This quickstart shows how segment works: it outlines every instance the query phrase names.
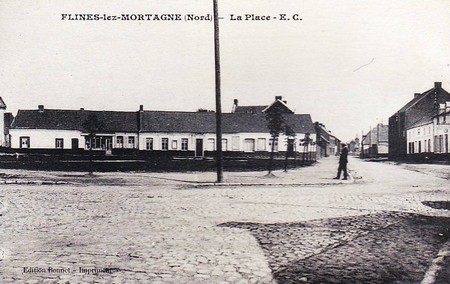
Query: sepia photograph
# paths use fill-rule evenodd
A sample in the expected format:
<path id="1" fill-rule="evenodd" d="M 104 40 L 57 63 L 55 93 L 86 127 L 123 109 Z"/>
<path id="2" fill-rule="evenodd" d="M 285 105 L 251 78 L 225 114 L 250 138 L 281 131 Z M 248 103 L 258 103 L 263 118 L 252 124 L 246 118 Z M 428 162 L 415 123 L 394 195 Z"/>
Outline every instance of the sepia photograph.
<path id="1" fill-rule="evenodd" d="M 350 284 L 450 284 L 450 0 L 407 1 L 403 0 L 243 0 L 93 0 L 0 1 L 0 283 L 125 283 Z"/>

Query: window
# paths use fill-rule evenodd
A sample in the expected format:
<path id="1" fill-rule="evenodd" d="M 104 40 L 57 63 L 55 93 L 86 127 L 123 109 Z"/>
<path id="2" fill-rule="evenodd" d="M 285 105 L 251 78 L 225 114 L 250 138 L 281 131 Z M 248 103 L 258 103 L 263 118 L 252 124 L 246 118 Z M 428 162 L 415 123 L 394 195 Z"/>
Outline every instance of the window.
<path id="1" fill-rule="evenodd" d="M 153 138 L 146 138 L 146 150 L 153 150 Z"/>
<path id="2" fill-rule="evenodd" d="M 169 141 L 168 143 L 168 138 L 162 138 L 161 141 L 161 150 L 168 150 L 168 145 Z"/>
<path id="3" fill-rule="evenodd" d="M 129 144 L 130 148 L 134 148 L 135 146 L 135 137 L 133 136 L 128 136 L 128 146 Z"/>
<path id="4" fill-rule="evenodd" d="M 21 137 L 19 138 L 20 142 L 20 148 L 25 148 L 23 149 L 30 148 L 30 137 Z"/>
<path id="5" fill-rule="evenodd" d="M 241 150 L 240 149 L 240 140 L 239 136 L 233 136 L 232 139 L 232 150 L 237 151 Z"/>
<path id="6" fill-rule="evenodd" d="M 187 151 L 188 149 L 188 138 L 182 138 L 181 141 L 181 150 Z"/>
<path id="7" fill-rule="evenodd" d="M 264 138 L 258 138 L 257 143 L 257 150 L 261 151 L 265 151 L 266 149 L 266 139 Z"/>
<path id="8" fill-rule="evenodd" d="M 207 150 L 210 151 L 215 151 L 215 139 L 213 138 L 208 138 L 207 143 Z"/>
<path id="9" fill-rule="evenodd" d="M 55 141 L 55 148 L 58 149 L 63 149 L 64 147 L 64 139 L 62 138 L 56 138 Z"/>
<path id="10" fill-rule="evenodd" d="M 227 151 L 228 147 L 228 140 L 226 139 L 222 139 L 222 149 L 223 151 Z"/>
<path id="11" fill-rule="evenodd" d="M 247 152 L 254 152 L 255 150 L 255 139 L 247 138 L 248 139 L 244 139 L 244 150 Z"/>
<path id="12" fill-rule="evenodd" d="M 437 153 L 439 152 L 439 147 L 438 142 L 439 144 L 438 135 L 435 135 L 434 138 L 434 152 Z"/>
<path id="13" fill-rule="evenodd" d="M 178 147 L 178 141 L 176 140 L 172 140 L 172 144 L 171 148 L 173 149 L 177 149 Z"/>
<path id="14" fill-rule="evenodd" d="M 124 139 L 123 141 L 123 136 L 117 136 L 116 140 L 117 148 L 123 148 L 123 143 Z"/>
<path id="15" fill-rule="evenodd" d="M 428 139 L 428 152 L 432 152 L 431 145 L 431 139 Z"/>

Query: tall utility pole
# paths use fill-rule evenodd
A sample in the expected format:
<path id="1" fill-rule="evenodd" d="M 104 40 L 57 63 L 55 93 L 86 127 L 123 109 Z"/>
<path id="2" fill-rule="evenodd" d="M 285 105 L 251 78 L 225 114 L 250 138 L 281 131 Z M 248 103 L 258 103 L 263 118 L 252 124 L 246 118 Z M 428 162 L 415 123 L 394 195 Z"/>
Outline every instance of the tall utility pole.
<path id="1" fill-rule="evenodd" d="M 215 87 L 216 109 L 216 152 L 217 174 L 217 180 L 218 184 L 223 182 L 223 164 L 222 141 L 222 122 L 221 99 L 221 93 L 220 60 L 219 30 L 219 24 L 218 11 L 217 0 L 213 0 L 214 26 L 214 36 L 215 58 Z"/>

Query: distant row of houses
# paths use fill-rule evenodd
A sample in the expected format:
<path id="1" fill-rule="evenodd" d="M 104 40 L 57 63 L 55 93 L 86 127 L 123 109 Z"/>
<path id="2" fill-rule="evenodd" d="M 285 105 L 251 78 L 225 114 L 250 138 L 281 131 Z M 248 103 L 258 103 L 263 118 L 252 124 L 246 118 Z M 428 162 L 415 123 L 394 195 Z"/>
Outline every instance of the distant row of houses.
<path id="1" fill-rule="evenodd" d="M 138 111 L 131 112 L 119 111 L 97 111 L 81 109 L 75 110 L 47 109 L 42 105 L 33 110 L 19 110 L 16 116 L 6 112 L 6 105 L 0 97 L 0 126 L 4 131 L 0 138 L 0 144 L 4 147 L 20 151 L 40 150 L 75 151 L 92 149 L 110 154 L 120 151 L 138 151 L 169 152 L 175 155 L 199 157 L 213 155 L 216 148 L 216 120 L 214 112 L 203 110 L 195 112 L 165 111 L 148 111 L 141 105 Z M 281 134 L 275 142 L 274 149 L 278 153 L 290 152 L 316 159 L 324 156 L 333 155 L 339 151 L 340 140 L 335 137 L 321 123 L 313 123 L 310 114 L 295 114 L 288 106 L 281 96 L 277 96 L 272 104 L 259 106 L 239 106 L 238 99 L 234 101 L 232 112 L 222 114 L 222 148 L 225 153 L 233 154 L 262 154 L 270 152 L 273 145 L 266 117 L 268 113 L 276 111 L 282 113 L 287 125 L 294 131 L 295 135 Z M 98 125 L 94 136 L 86 125 L 93 118 Z"/>

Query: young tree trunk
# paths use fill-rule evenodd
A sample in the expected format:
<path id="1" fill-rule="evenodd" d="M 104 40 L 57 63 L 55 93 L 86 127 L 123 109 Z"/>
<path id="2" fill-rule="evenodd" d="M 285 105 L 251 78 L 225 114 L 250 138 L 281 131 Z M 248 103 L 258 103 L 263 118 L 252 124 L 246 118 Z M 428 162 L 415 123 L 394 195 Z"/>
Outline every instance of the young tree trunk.
<path id="1" fill-rule="evenodd" d="M 92 137 L 91 135 L 89 142 L 90 140 L 89 147 L 89 175 L 92 175 L 93 173 L 93 162 L 92 145 Z"/>
<path id="2" fill-rule="evenodd" d="M 287 172 L 288 162 L 288 151 L 286 151 L 285 158 L 284 168 L 284 172 Z"/>

